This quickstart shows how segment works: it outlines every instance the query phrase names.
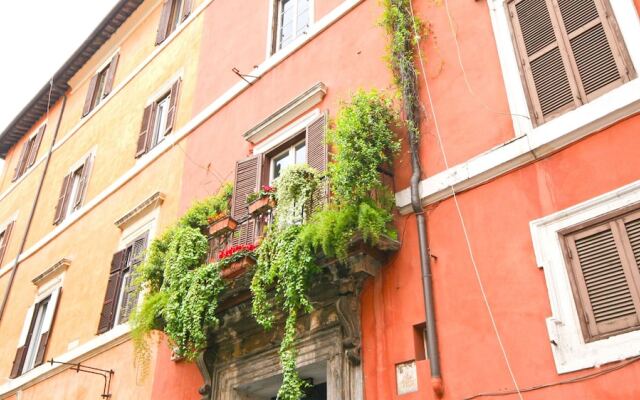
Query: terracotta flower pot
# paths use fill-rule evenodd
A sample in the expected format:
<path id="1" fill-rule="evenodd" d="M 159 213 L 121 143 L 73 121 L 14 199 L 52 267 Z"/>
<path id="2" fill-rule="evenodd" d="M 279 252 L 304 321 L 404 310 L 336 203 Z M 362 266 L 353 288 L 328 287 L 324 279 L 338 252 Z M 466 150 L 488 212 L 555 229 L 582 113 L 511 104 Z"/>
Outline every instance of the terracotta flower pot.
<path id="1" fill-rule="evenodd" d="M 209 231 L 210 235 L 220 235 L 228 232 L 233 231 L 237 228 L 237 221 L 230 217 L 224 217 L 214 221 L 210 224 Z"/>
<path id="2" fill-rule="evenodd" d="M 251 266 L 255 265 L 256 261 L 253 257 L 245 256 L 245 257 L 226 266 L 220 273 L 223 279 L 232 279 L 237 277 L 241 275 Z"/>
<path id="3" fill-rule="evenodd" d="M 255 216 L 256 215 L 264 213 L 266 211 L 275 207 L 275 202 L 271 196 L 264 196 L 254 201 L 248 205 L 248 209 L 250 214 Z"/>

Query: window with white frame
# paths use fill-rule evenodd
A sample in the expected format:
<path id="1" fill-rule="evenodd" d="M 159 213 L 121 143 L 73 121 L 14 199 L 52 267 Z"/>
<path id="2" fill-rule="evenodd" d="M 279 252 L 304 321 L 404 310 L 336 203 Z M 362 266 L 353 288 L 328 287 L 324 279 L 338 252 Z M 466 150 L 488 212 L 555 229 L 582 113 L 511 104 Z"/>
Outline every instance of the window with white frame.
<path id="1" fill-rule="evenodd" d="M 546 320 L 557 370 L 561 373 L 568 372 L 640 355 L 640 260 L 640 180 L 629 185 L 530 223 L 538 265 L 544 269 L 551 302 L 552 316 Z"/>
<path id="2" fill-rule="evenodd" d="M 71 168 L 69 173 L 63 179 L 59 197 L 55 212 L 54 224 L 60 224 L 65 218 L 69 216 L 82 206 L 86 192 L 93 159 L 93 154 L 89 154 L 82 162 L 77 163 Z"/>
<path id="3" fill-rule="evenodd" d="M 172 132 L 175 123 L 178 97 L 181 80 L 177 78 L 166 91 L 164 91 L 144 109 L 140 133 L 139 133 L 135 157 L 139 157 L 155 147 L 164 140 L 165 136 Z"/>
<path id="4" fill-rule="evenodd" d="M 161 14 L 156 39 L 156 44 L 162 43 L 180 24 L 183 21 L 189 16 L 192 10 L 192 0 L 165 0 Z"/>
<path id="5" fill-rule="evenodd" d="M 34 304 L 29 308 L 25 317 L 23 328 L 18 342 L 18 346 L 11 371 L 10 377 L 15 378 L 25 373 L 42 364 L 44 360 L 57 306 L 61 291 L 61 285 L 57 281 L 53 285 L 49 285 L 49 289 L 44 290 L 38 295 Z"/>
<path id="6" fill-rule="evenodd" d="M 303 164 L 307 162 L 307 155 L 306 140 L 303 139 L 290 145 L 287 145 L 285 149 L 281 149 L 273 155 L 269 157 L 270 170 L 269 173 L 269 183 L 271 183 L 280 176 L 282 172 L 289 166 L 297 164 Z"/>
<path id="7" fill-rule="evenodd" d="M 275 7 L 275 17 L 273 46 L 272 53 L 285 47 L 292 42 L 298 37 L 308 32 L 311 23 L 313 2 L 310 0 L 276 0 Z"/>

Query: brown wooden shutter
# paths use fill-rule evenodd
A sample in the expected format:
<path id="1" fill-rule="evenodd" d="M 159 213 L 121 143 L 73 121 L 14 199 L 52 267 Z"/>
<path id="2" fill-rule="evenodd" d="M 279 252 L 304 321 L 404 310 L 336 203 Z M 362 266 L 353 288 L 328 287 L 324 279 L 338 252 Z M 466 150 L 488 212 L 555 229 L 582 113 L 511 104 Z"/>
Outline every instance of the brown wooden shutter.
<path id="1" fill-rule="evenodd" d="M 567 46 L 570 50 L 569 55 L 580 83 L 578 87 L 582 97 L 589 101 L 606 91 L 621 84 L 629 79 L 622 54 L 624 50 L 619 48 L 615 35 L 606 18 L 606 5 L 600 0 L 558 0 L 559 17 L 560 25 L 567 42 Z"/>
<path id="2" fill-rule="evenodd" d="M 192 0 L 184 0 L 183 11 L 182 19 L 183 21 L 186 20 L 191 13 L 192 9 Z"/>
<path id="3" fill-rule="evenodd" d="M 263 160 L 263 155 L 257 155 L 237 162 L 236 167 L 234 187 L 234 193 L 232 198 L 231 215 L 234 219 L 241 223 L 231 240 L 231 245 L 246 244 L 251 244 L 255 242 L 256 232 L 256 225 L 254 219 L 250 217 L 247 207 L 247 196 L 259 190 L 260 184 L 261 171 Z"/>
<path id="4" fill-rule="evenodd" d="M 153 120 L 153 116 L 155 107 L 155 103 L 148 106 L 144 109 L 142 121 L 139 135 L 137 143 L 137 147 L 135 157 L 139 157 L 147 151 L 148 147 L 149 138 L 152 133 Z"/>
<path id="5" fill-rule="evenodd" d="M 95 74 L 92 78 L 90 82 L 88 91 L 86 96 L 82 115 L 83 117 L 90 113 L 92 106 L 93 102 L 93 98 L 95 94 L 98 77 L 99 74 Z"/>
<path id="6" fill-rule="evenodd" d="M 166 38 L 169 32 L 169 21 L 173 5 L 174 0 L 165 0 L 163 4 L 163 8 L 161 14 L 156 40 L 156 45 L 162 43 Z"/>
<path id="7" fill-rule="evenodd" d="M 534 111 L 536 121 L 540 123 L 551 117 L 575 107 L 580 104 L 579 96 L 571 70 L 563 40 L 558 40 L 560 29 L 548 0 L 516 0 L 509 3 L 509 10 L 515 35 L 517 47 L 528 90 Z"/>
<path id="8" fill-rule="evenodd" d="M 42 329 L 35 360 L 34 367 L 41 365 L 44 361 L 47 346 L 59 302 L 61 292 L 61 288 L 57 287 L 52 293 L 49 299 L 45 316 L 44 317 Z"/>
<path id="9" fill-rule="evenodd" d="M 75 201 L 74 207 L 76 208 L 80 207 L 83 202 L 85 196 L 92 165 L 93 157 L 94 156 L 90 155 L 86 159 L 83 168 Z"/>
<path id="10" fill-rule="evenodd" d="M 64 177 L 58 201 L 55 211 L 54 224 L 58 224 L 64 219 L 65 215 L 66 207 L 68 203 L 69 199 L 69 192 L 71 188 L 71 184 L 73 177 L 73 172 Z"/>
<path id="11" fill-rule="evenodd" d="M 30 342 L 32 334 L 34 318 L 34 314 L 37 309 L 38 304 L 33 304 L 28 310 L 26 314 L 18 344 L 10 375 L 11 379 L 15 378 L 20 375 L 26 357 L 27 347 Z"/>
<path id="12" fill-rule="evenodd" d="M 24 168 L 29 151 L 31 142 L 31 140 L 27 140 L 22 147 L 20 155 L 14 171 L 14 175 L 12 181 L 17 180 L 21 176 L 24 171 Z"/>
<path id="13" fill-rule="evenodd" d="M 6 225 L 2 239 L 0 243 L 0 265 L 2 265 L 3 258 L 7 248 L 14 222 L 13 221 Z"/>
<path id="14" fill-rule="evenodd" d="M 313 122 L 307 127 L 306 132 L 307 161 L 308 165 L 320 171 L 325 171 L 327 167 L 328 156 L 326 138 L 326 116 L 323 115 Z"/>
<path id="15" fill-rule="evenodd" d="M 122 273 L 127 261 L 127 250 L 125 249 L 114 254 L 111 264 L 109 279 L 108 281 L 99 322 L 98 331 L 98 335 L 107 331 L 113 326 L 119 291 L 121 283 Z"/>
<path id="16" fill-rule="evenodd" d="M 640 295 L 634 281 L 634 275 L 638 273 L 630 268 L 636 264 L 625 253 L 624 235 L 616 221 L 611 221 L 568 236 L 567 241 L 576 291 L 575 296 L 580 309 L 582 313 L 581 317 L 585 322 L 586 339 L 590 339 L 639 325 Z"/>
<path id="17" fill-rule="evenodd" d="M 118 323 L 123 323 L 129 320 L 130 315 L 137 305 L 138 297 L 138 289 L 135 284 L 136 272 L 137 269 L 144 259 L 145 251 L 147 244 L 148 231 L 136 239 L 128 248 L 130 251 L 126 267 L 130 274 L 123 280 L 122 285 L 124 289 L 123 301 L 120 310 Z"/>
<path id="18" fill-rule="evenodd" d="M 33 139 L 33 142 L 30 149 L 29 154 L 29 158 L 27 163 L 27 167 L 31 167 L 35 163 L 37 156 L 44 134 L 46 128 L 46 124 L 41 126 Z"/>
<path id="19" fill-rule="evenodd" d="M 172 86 L 170 93 L 169 106 L 167 114 L 167 119 L 166 126 L 164 134 L 165 135 L 169 134 L 173 129 L 176 116 L 177 105 L 179 96 L 179 92 L 181 80 L 179 78 Z"/>
<path id="20" fill-rule="evenodd" d="M 105 82 L 103 92 L 103 97 L 106 97 L 111 91 L 113 87 L 114 80 L 118 62 L 119 60 L 119 53 L 116 53 L 112 58 L 105 78 Z"/>
<path id="21" fill-rule="evenodd" d="M 639 269 L 640 274 L 640 220 L 637 216 L 633 216 L 633 217 L 626 221 L 625 222 L 625 228 L 631 249 L 632 257 L 635 261 L 636 265 Z"/>

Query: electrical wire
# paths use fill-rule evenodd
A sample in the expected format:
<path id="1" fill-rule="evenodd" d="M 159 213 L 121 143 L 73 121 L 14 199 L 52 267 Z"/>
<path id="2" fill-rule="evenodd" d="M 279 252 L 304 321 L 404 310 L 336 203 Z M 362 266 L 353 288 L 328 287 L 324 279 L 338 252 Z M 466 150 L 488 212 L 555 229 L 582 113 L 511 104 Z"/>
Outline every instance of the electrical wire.
<path id="1" fill-rule="evenodd" d="M 515 390 L 520 400 L 524 399 L 508 357 L 507 352 L 498 329 L 496 321 L 482 281 L 472 248 L 467 228 L 461 210 L 454 187 L 450 185 L 451 190 L 454 202 L 460 221 L 471 263 L 472 264 L 482 297 L 490 318 L 491 324 L 501 351 L 509 374 L 514 386 Z M 421 48 L 419 44 L 419 34 L 415 29 L 415 25 L 412 24 L 414 31 L 414 38 L 416 43 L 422 75 L 425 85 L 430 105 L 430 108 L 440 149 L 446 169 L 450 169 L 443 144 L 434 104 L 428 82 Z M 412 2 L 409 0 L 409 10 L 413 18 L 415 18 Z"/>
<path id="2" fill-rule="evenodd" d="M 537 385 L 520 389 L 520 392 L 529 392 L 541 389 L 574 383 L 583 381 L 598 377 L 621 369 L 630 365 L 640 360 L 640 357 L 636 357 L 609 368 L 569 379 L 552 383 Z M 497 391 L 495 392 L 489 392 L 481 393 L 468 397 L 464 398 L 464 400 L 470 400 L 482 397 L 493 396 L 504 396 L 517 393 L 514 391 Z"/>

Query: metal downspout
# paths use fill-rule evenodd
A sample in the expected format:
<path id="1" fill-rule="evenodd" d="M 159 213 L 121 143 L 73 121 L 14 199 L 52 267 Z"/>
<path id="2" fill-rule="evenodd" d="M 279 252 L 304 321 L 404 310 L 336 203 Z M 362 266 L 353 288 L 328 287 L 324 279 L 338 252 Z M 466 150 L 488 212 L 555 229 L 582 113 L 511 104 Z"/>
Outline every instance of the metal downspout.
<path id="1" fill-rule="evenodd" d="M 63 101 L 53 138 L 46 157 L 44 169 L 39 183 L 28 220 L 26 228 L 24 233 L 22 239 L 18 253 L 15 259 L 14 265 L 11 270 L 11 275 L 0 306 L 0 323 L 4 315 L 4 311 L 9 297 L 18 267 L 20 258 L 24 249 L 28 235 L 33 219 L 48 168 L 53 150 L 59 130 L 61 124 L 61 120 L 65 109 L 67 97 L 65 93 L 63 97 Z"/>

